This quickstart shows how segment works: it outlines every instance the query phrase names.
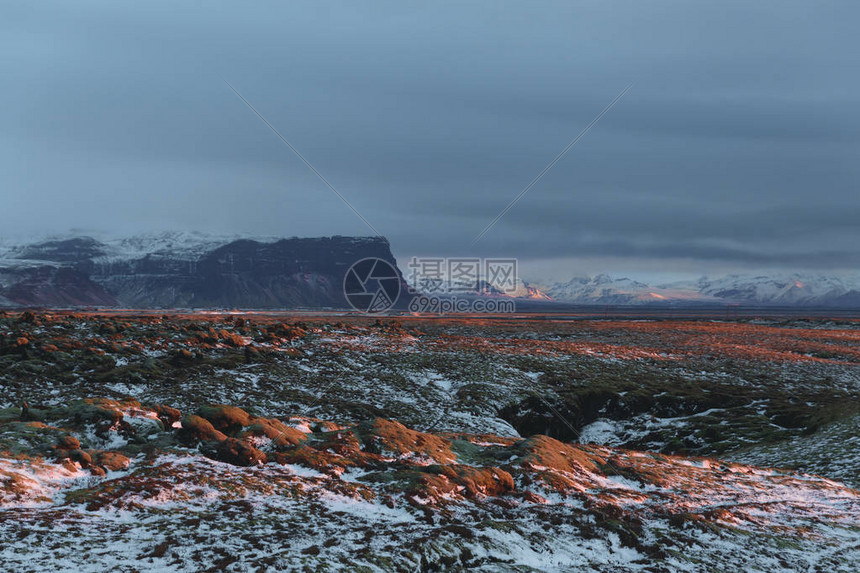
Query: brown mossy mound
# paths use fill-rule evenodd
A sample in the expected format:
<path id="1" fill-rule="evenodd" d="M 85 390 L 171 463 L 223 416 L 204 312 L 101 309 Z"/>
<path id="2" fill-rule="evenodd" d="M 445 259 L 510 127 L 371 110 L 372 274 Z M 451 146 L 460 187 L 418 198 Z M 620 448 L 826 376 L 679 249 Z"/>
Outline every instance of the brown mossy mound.
<path id="1" fill-rule="evenodd" d="M 460 494 L 469 498 L 476 498 L 482 496 L 498 496 L 515 491 L 514 477 L 506 471 L 496 467 L 479 467 L 457 464 L 450 465 L 428 466 L 427 471 L 444 477 L 461 487 Z"/>
<path id="2" fill-rule="evenodd" d="M 177 367 L 181 367 L 189 365 L 200 359 L 200 356 L 187 349 L 181 349 L 170 351 L 167 361 L 170 365 Z"/>
<path id="3" fill-rule="evenodd" d="M 483 445 L 490 444 L 508 447 L 514 445 L 522 440 L 522 438 L 507 437 L 503 437 L 493 434 L 471 434 L 459 432 L 449 433 L 445 432 L 439 434 L 451 440 L 457 440 L 469 442 L 473 444 L 481 444 Z"/>
<path id="4" fill-rule="evenodd" d="M 214 404 L 200 407 L 197 414 L 211 423 L 214 428 L 230 435 L 234 435 L 244 427 L 249 425 L 251 421 L 250 415 L 245 411 L 240 408 L 234 406 Z"/>
<path id="5" fill-rule="evenodd" d="M 269 459 L 280 464 L 300 465 L 314 469 L 323 472 L 345 468 L 357 465 L 354 460 L 327 451 L 323 451 L 306 445 L 301 445 L 283 452 L 274 452 L 269 454 Z"/>
<path id="6" fill-rule="evenodd" d="M 227 436 L 214 428 L 211 422 L 201 416 L 191 415 L 182 419 L 182 427 L 179 433 L 179 439 L 185 442 L 208 442 L 212 441 L 219 442 L 226 440 Z"/>
<path id="7" fill-rule="evenodd" d="M 91 467 L 93 462 L 91 454 L 85 451 L 81 450 L 76 450 L 70 453 L 70 458 L 71 460 L 80 464 L 82 468 L 87 469 Z"/>
<path id="8" fill-rule="evenodd" d="M 419 506 L 438 505 L 448 501 L 458 501 L 464 498 L 473 500 L 489 497 L 497 498 L 505 495 L 517 493 L 513 476 L 506 471 L 495 467 L 478 467 L 456 464 L 434 465 L 418 470 L 407 470 L 400 475 L 408 482 L 403 491 L 409 502 Z"/>
<path id="9" fill-rule="evenodd" d="M 76 450 L 80 448 L 80 441 L 75 437 L 71 435 L 63 435 L 58 437 L 57 442 L 57 449 Z"/>
<path id="10" fill-rule="evenodd" d="M 313 432 L 335 432 L 344 429 L 344 427 L 334 422 L 329 421 L 325 421 L 313 419 L 308 420 L 313 422 L 312 427 Z"/>
<path id="11" fill-rule="evenodd" d="M 271 339 L 276 337 L 288 340 L 293 340 L 304 337 L 307 333 L 307 330 L 295 325 L 289 325 L 282 323 L 278 323 L 273 325 L 268 326 L 265 331 L 269 336 L 266 338 Z"/>
<path id="12" fill-rule="evenodd" d="M 286 425 L 279 420 L 268 418 L 252 418 L 250 424 L 237 436 L 241 439 L 245 439 L 251 436 L 261 437 L 265 437 L 273 441 L 273 446 L 278 447 L 295 446 L 307 440 L 308 436 L 304 433 L 297 429 Z"/>
<path id="13" fill-rule="evenodd" d="M 326 451 L 330 451 L 360 463 L 369 457 L 379 461 L 381 456 L 367 452 L 362 449 L 362 443 L 354 431 L 349 430 L 334 432 L 327 434 L 319 444 L 318 449 Z"/>
<path id="14" fill-rule="evenodd" d="M 523 467 L 530 467 L 536 469 L 546 469 L 570 473 L 591 472 L 600 472 L 601 467 L 606 463 L 606 458 L 591 450 L 592 448 L 566 444 L 555 439 L 544 435 L 536 435 L 522 441 L 515 445 L 515 449 L 521 453 L 521 463 Z"/>
<path id="15" fill-rule="evenodd" d="M 359 435 L 363 440 L 366 450 L 372 453 L 391 453 L 400 457 L 414 455 L 423 455 L 440 464 L 456 462 L 456 456 L 451 449 L 451 441 L 433 434 L 424 433 L 413 430 L 396 421 L 376 418 L 372 423 L 359 425 Z"/>
<path id="16" fill-rule="evenodd" d="M 93 424 L 110 426 L 121 422 L 124 417 L 122 411 L 126 406 L 130 407 L 133 406 L 140 407 L 139 402 L 132 400 L 124 402 L 120 402 L 103 398 L 89 398 L 73 402 L 68 408 L 67 415 L 76 425 Z"/>
<path id="17" fill-rule="evenodd" d="M 166 428 L 170 428 L 175 422 L 179 422 L 181 419 L 181 412 L 177 409 L 167 406 L 161 404 L 152 406 L 152 410 L 162 422 Z"/>
<path id="18" fill-rule="evenodd" d="M 141 409 L 141 405 L 139 401 L 131 398 L 119 400 L 114 400 L 106 398 L 85 398 L 83 401 L 91 405 L 107 409 L 123 410 L 130 409 Z"/>
<path id="19" fill-rule="evenodd" d="M 233 332 L 229 332 L 225 330 L 221 330 L 219 334 L 222 343 L 234 347 L 242 347 L 246 345 L 246 341 L 240 334 Z"/>
<path id="20" fill-rule="evenodd" d="M 576 478 L 580 476 L 585 477 L 591 473 L 602 474 L 607 459 L 591 446 L 569 445 L 544 435 L 536 435 L 518 443 L 511 449 L 520 454 L 519 466 L 523 469 L 536 473 L 536 477 L 552 489 L 562 492 L 583 488 Z"/>
<path id="21" fill-rule="evenodd" d="M 130 464 L 130 459 L 126 456 L 118 452 L 110 451 L 95 451 L 93 452 L 89 452 L 93 463 L 109 471 L 120 471 L 128 468 Z"/>
<path id="22" fill-rule="evenodd" d="M 407 500 L 414 504 L 423 506 L 430 504 L 435 505 L 447 498 L 453 500 L 464 487 L 442 475 L 423 473 L 417 474 L 413 485 L 404 492 Z"/>
<path id="23" fill-rule="evenodd" d="M 265 453 L 252 446 L 234 438 L 227 438 L 219 443 L 215 451 L 218 459 L 227 463 L 240 466 L 252 466 L 264 464 L 268 461 Z"/>
<path id="24" fill-rule="evenodd" d="M 208 331 L 198 335 L 189 339 L 189 344 L 212 345 L 223 344 L 228 346 L 237 347 L 245 346 L 245 340 L 240 334 L 223 329 L 216 330 L 210 327 Z"/>

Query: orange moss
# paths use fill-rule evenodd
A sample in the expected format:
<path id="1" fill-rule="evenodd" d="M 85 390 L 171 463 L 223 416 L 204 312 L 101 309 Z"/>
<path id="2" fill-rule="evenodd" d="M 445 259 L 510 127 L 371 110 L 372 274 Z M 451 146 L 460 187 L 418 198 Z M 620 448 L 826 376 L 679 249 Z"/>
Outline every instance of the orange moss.
<path id="1" fill-rule="evenodd" d="M 251 418 L 249 414 L 238 407 L 225 405 L 211 405 L 201 407 L 197 414 L 209 421 L 216 429 L 227 432 L 241 429 L 241 428 L 250 424 Z"/>
<path id="2" fill-rule="evenodd" d="M 555 470 L 570 473 L 593 472 L 599 472 L 601 465 L 606 463 L 605 457 L 583 447 L 566 444 L 545 435 L 537 435 L 520 442 L 519 446 L 523 454 L 521 465 L 527 468 Z"/>
<path id="3" fill-rule="evenodd" d="M 199 441 L 215 441 L 219 442 L 228 439 L 225 434 L 215 429 L 211 423 L 206 419 L 196 415 L 186 416 L 182 421 L 182 428 L 181 435 L 188 439 Z"/>
<path id="4" fill-rule="evenodd" d="M 386 450 L 401 456 L 412 454 L 424 454 L 439 463 L 450 463 L 456 461 L 456 456 L 450 449 L 451 442 L 436 435 L 419 432 L 408 428 L 396 421 L 376 418 L 371 425 L 369 439 Z"/>
<path id="5" fill-rule="evenodd" d="M 130 464 L 130 459 L 126 456 L 120 453 L 111 451 L 96 451 L 94 452 L 89 452 L 95 464 L 102 467 L 107 470 L 114 471 L 120 471 L 128 468 Z"/>
<path id="6" fill-rule="evenodd" d="M 515 487 L 512 475 L 506 471 L 495 467 L 476 467 L 458 464 L 453 464 L 431 468 L 441 475 L 464 488 L 464 496 L 472 498 L 483 496 L 497 496 L 514 491 Z"/>
<path id="7" fill-rule="evenodd" d="M 280 464 L 293 464 L 300 465 L 321 471 L 326 471 L 337 467 L 344 468 L 357 465 L 351 459 L 328 452 L 319 450 L 305 445 L 301 445 L 297 447 L 283 452 L 274 452 L 269 455 L 270 460 L 274 461 Z"/>
<path id="8" fill-rule="evenodd" d="M 244 438 L 250 436 L 264 436 L 274 441 L 274 446 L 281 447 L 299 444 L 307 439 L 307 435 L 299 430 L 295 428 L 287 426 L 279 420 L 259 417 L 261 418 L 253 418 L 239 437 Z"/>

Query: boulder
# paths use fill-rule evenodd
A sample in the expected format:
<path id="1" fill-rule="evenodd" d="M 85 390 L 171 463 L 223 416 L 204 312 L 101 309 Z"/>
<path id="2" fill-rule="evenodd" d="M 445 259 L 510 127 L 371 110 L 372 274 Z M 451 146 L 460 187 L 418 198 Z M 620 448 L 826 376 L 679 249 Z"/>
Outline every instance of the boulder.
<path id="1" fill-rule="evenodd" d="M 69 435 L 66 435 L 58 437 L 57 442 L 57 449 L 76 450 L 80 448 L 80 441 L 76 437 Z"/>
<path id="2" fill-rule="evenodd" d="M 209 421 L 212 425 L 216 429 L 229 434 L 233 434 L 239 431 L 245 426 L 249 425 L 251 418 L 248 413 L 240 408 L 234 406 L 220 405 L 208 405 L 201 407 L 198 411 L 198 415 L 203 418 Z"/>
<path id="3" fill-rule="evenodd" d="M 159 420 L 164 424 L 165 428 L 169 428 L 173 426 L 173 424 L 181 420 L 181 412 L 177 409 L 163 405 L 156 405 L 151 408 L 156 414 Z"/>
<path id="4" fill-rule="evenodd" d="M 267 459 L 265 454 L 259 450 L 241 441 L 234 438 L 227 438 L 219 443 L 216 452 L 217 458 L 222 461 L 235 465 L 242 466 L 253 466 L 267 463 Z"/>
<path id="5" fill-rule="evenodd" d="M 239 438 L 246 438 L 250 436 L 265 437 L 270 439 L 276 447 L 294 446 L 299 444 L 307 439 L 307 435 L 299 430 L 295 428 L 287 426 L 279 420 L 266 418 L 254 418 L 240 435 Z"/>
<path id="6" fill-rule="evenodd" d="M 99 466 L 110 471 L 120 471 L 128 468 L 130 464 L 130 459 L 126 456 L 120 453 L 111 451 L 96 451 L 93 456 L 94 462 Z"/>
<path id="7" fill-rule="evenodd" d="M 120 403 L 113 400 L 103 399 L 87 399 L 74 402 L 68 407 L 68 415 L 76 424 L 103 424 L 111 426 L 120 422 L 123 418 L 123 413 L 119 410 L 122 406 Z M 135 404 L 139 407 L 139 403 Z"/>
<path id="8" fill-rule="evenodd" d="M 92 457 L 88 452 L 78 449 L 71 452 L 70 457 L 73 461 L 80 463 L 81 467 L 85 469 L 90 468 L 92 464 Z"/>
<path id="9" fill-rule="evenodd" d="M 423 455 L 440 464 L 456 462 L 456 457 L 450 447 L 451 441 L 433 434 L 419 432 L 411 429 L 396 421 L 377 418 L 371 424 L 365 423 L 359 425 L 359 433 L 367 450 L 386 455 L 403 456 L 410 456 Z"/>
<path id="10" fill-rule="evenodd" d="M 187 442 L 195 442 L 202 441 L 207 442 L 211 441 L 220 442 L 228 438 L 225 434 L 215 429 L 211 423 L 206 419 L 196 415 L 187 416 L 182 419 L 182 427 L 180 431 L 180 439 Z"/>

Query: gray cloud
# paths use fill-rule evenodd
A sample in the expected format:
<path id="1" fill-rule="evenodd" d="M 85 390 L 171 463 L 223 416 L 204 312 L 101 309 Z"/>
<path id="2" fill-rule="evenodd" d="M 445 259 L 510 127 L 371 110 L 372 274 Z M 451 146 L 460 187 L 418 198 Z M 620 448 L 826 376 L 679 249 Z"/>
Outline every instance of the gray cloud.
<path id="1" fill-rule="evenodd" d="M 365 234 L 369 231 L 220 82 L 226 76 L 392 242 L 397 254 L 465 254 L 469 241 L 631 80 L 636 86 L 476 248 L 475 253 L 539 259 L 574 257 L 648 261 L 667 269 L 698 260 L 703 273 L 716 264 L 843 268 L 858 265 L 860 182 L 860 64 L 853 26 L 860 14 L 857 3 L 762 2 L 758 3 L 619 2 L 453 3 L 409 7 L 400 3 L 274 2 L 247 7 L 149 2 L 135 6 L 86 1 L 73 5 L 7 5 L 0 9 L 0 47 L 5 55 L 0 106 L 0 234 L 59 232 L 77 226 L 120 233 L 173 228 L 288 235 Z"/>

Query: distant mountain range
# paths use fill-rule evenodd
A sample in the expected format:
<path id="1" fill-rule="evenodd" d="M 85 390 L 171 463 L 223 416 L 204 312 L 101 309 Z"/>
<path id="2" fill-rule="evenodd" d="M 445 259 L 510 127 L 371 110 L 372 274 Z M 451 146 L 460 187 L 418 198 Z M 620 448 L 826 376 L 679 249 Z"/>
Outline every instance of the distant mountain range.
<path id="1" fill-rule="evenodd" d="M 804 274 L 772 275 L 731 275 L 715 278 L 704 277 L 697 280 L 655 285 L 651 285 L 626 278 L 615 279 L 604 273 L 593 277 L 581 277 L 554 284 L 539 290 L 546 293 L 552 300 L 580 304 L 617 305 L 676 304 L 695 305 L 733 304 L 758 305 L 860 307 L 860 277 L 841 278 L 832 276 Z"/>
<path id="2" fill-rule="evenodd" d="M 0 306 L 179 308 L 349 308 L 342 289 L 346 270 L 359 259 L 371 257 L 383 259 L 398 267 L 387 240 L 381 237 L 267 238 L 220 237 L 195 233 L 163 233 L 108 240 L 80 237 L 64 238 L 25 244 L 0 245 Z M 707 277 L 692 281 L 652 285 L 626 278 L 614 278 L 604 274 L 591 277 L 577 277 L 545 286 L 519 281 L 515 292 L 506 294 L 485 284 L 473 296 L 510 297 L 543 305 L 558 303 L 582 305 L 757 305 L 860 308 L 860 276 L 840 277 L 807 274 Z M 406 308 L 406 282 L 401 280 L 403 293 L 397 307 Z"/>

